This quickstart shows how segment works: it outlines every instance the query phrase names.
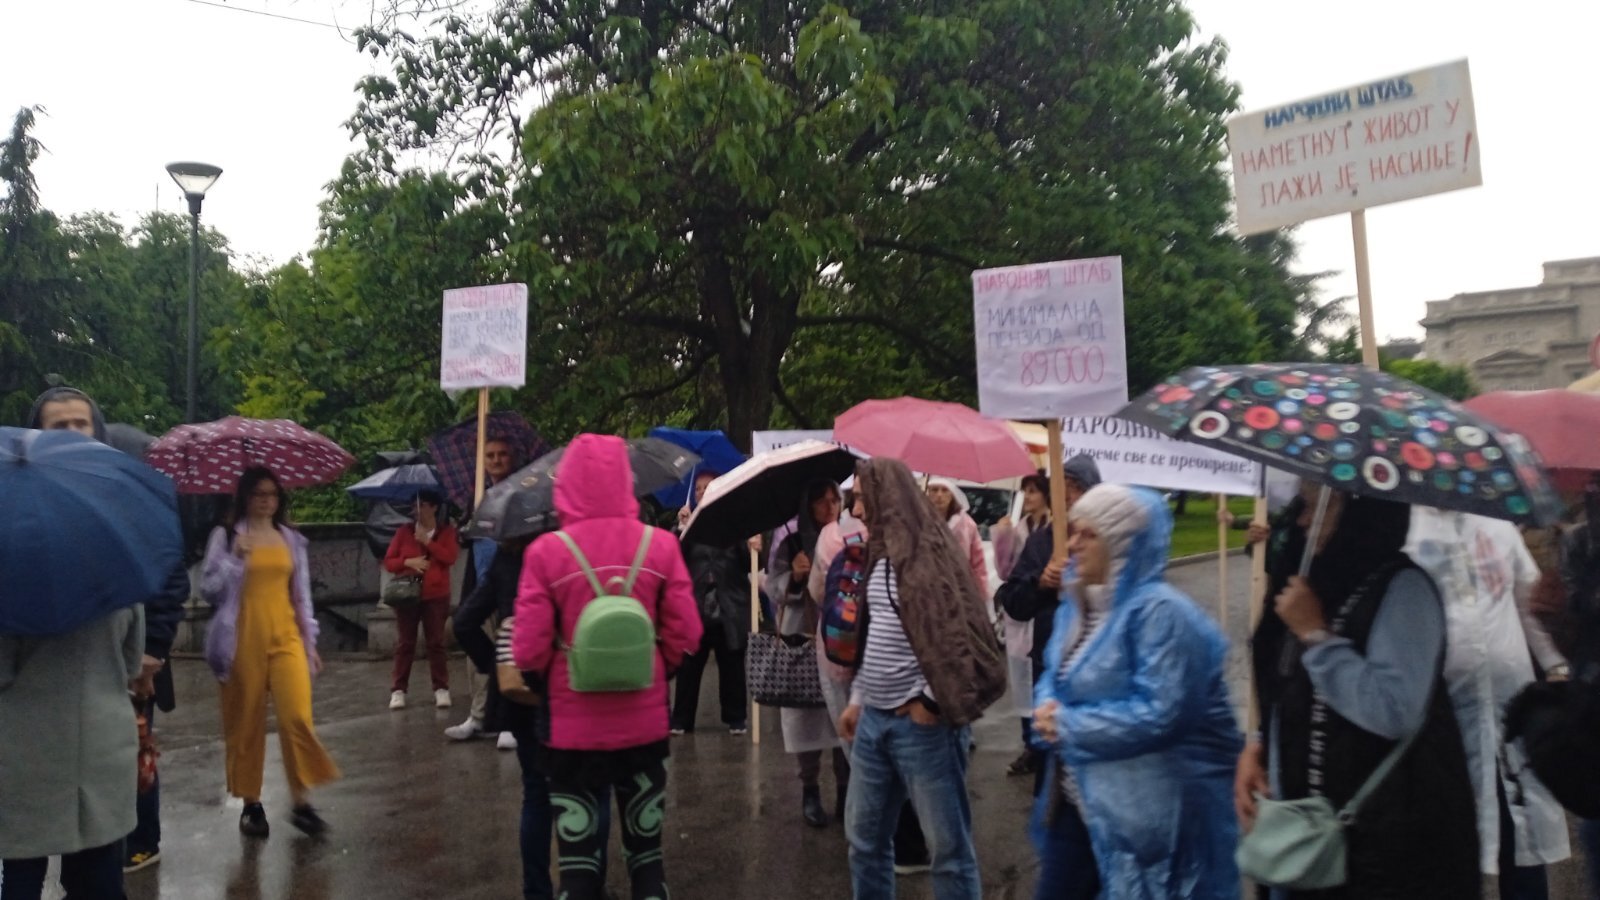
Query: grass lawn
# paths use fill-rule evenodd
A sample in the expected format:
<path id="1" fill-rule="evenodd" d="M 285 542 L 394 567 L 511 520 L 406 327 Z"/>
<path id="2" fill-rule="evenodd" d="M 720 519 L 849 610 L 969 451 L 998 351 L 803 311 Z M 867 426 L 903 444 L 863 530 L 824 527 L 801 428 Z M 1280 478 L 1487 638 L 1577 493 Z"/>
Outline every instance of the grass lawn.
<path id="1" fill-rule="evenodd" d="M 1190 494 L 1185 512 L 1182 516 L 1175 515 L 1171 557 L 1175 558 L 1203 553 L 1215 553 L 1218 548 L 1215 495 Z M 1239 521 L 1249 520 L 1253 506 L 1253 499 L 1248 497 L 1229 497 L 1228 508 Z M 1228 544 L 1229 548 L 1243 547 L 1245 539 L 1245 531 L 1241 529 L 1229 529 Z"/>

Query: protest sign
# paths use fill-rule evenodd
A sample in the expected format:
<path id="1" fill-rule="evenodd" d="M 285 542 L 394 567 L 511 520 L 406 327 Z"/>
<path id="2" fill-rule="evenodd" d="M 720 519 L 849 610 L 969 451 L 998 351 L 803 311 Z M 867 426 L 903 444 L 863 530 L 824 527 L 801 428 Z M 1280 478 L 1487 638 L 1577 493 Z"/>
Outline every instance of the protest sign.
<path id="1" fill-rule="evenodd" d="M 980 410 L 989 417 L 1029 420 L 1112 413 L 1128 401 L 1121 257 L 1105 257 L 974 271 L 973 276 L 976 352 Z"/>
<path id="2" fill-rule="evenodd" d="M 1240 233 L 1248 235 L 1328 216 L 1482 184 L 1481 157 L 1467 60 L 1463 60 L 1339 90 L 1321 96 L 1237 116 L 1227 123 Z"/>
<path id="3" fill-rule="evenodd" d="M 1174 440 L 1142 425 L 1114 417 L 1095 416 L 1091 417 L 1068 417 L 1062 421 L 1063 458 L 1086 454 L 1095 460 L 1103 481 L 1163 489 L 1250 496 L 1257 491 L 1260 475 L 1257 464 L 1239 457 L 1195 444 Z"/>
<path id="4" fill-rule="evenodd" d="M 456 289 L 444 291 L 442 327 L 440 385 L 445 391 L 494 387 L 521 387 L 525 384 L 528 316 L 528 291 L 526 285 L 518 283 Z"/>
<path id="5" fill-rule="evenodd" d="M 833 433 L 831 429 L 822 430 L 773 430 L 752 432 L 751 447 L 752 455 L 757 455 L 807 440 L 815 440 L 825 442 L 833 442 Z"/>

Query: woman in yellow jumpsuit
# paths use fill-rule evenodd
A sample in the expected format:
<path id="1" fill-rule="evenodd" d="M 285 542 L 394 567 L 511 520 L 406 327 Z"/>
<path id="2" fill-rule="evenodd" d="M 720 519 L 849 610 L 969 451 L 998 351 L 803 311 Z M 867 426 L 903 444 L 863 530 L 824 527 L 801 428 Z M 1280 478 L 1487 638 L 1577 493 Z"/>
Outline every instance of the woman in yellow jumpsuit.
<path id="1" fill-rule="evenodd" d="M 309 835 L 321 834 L 327 826 L 310 802 L 310 789 L 338 778 L 338 769 L 316 735 L 312 721 L 311 678 L 323 665 L 316 649 L 317 624 L 312 610 L 305 538 L 287 522 L 286 505 L 279 483 L 268 469 L 255 467 L 243 473 L 227 524 L 212 531 L 202 572 L 202 594 L 217 608 L 207 636 L 206 659 L 221 682 L 222 710 L 228 791 L 246 802 L 239 829 L 247 835 L 266 836 L 269 830 L 261 798 L 266 742 L 267 696 L 273 697 L 283 759 L 293 807 L 291 824 Z"/>

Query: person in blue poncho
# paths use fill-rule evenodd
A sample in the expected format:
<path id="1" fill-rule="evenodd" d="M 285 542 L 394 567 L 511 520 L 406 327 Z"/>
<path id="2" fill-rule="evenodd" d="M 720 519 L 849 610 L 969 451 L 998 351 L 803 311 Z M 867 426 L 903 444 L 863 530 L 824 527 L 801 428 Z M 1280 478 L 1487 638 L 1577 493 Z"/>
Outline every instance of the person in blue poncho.
<path id="1" fill-rule="evenodd" d="M 1033 833 L 1042 860 L 1038 899 L 1089 898 L 1238 898 L 1241 881 L 1233 858 L 1239 831 L 1232 804 L 1233 769 L 1242 744 L 1224 680 L 1225 639 L 1210 619 L 1164 579 L 1173 522 L 1162 498 L 1147 490 L 1102 484 L 1086 492 L 1073 509 L 1074 532 L 1070 546 L 1079 577 L 1065 588 L 1035 694 L 1034 727 L 1037 739 L 1051 748 L 1046 785 L 1036 802 Z"/>

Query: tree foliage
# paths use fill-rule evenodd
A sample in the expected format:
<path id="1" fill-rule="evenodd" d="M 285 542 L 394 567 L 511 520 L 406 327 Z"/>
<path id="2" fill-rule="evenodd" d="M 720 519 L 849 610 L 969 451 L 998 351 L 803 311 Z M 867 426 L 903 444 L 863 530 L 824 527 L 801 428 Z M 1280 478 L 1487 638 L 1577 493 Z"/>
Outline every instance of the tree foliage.
<path id="1" fill-rule="evenodd" d="M 444 146 L 465 151 L 453 170 L 475 204 L 501 210 L 508 226 L 487 251 L 533 289 L 541 378 L 528 390 L 549 420 L 591 427 L 643 425 L 662 419 L 726 425 L 737 440 L 774 420 L 817 425 L 866 395 L 906 392 L 971 400 L 974 392 L 970 273 L 974 268 L 1095 255 L 1123 256 L 1128 301 L 1130 368 L 1137 388 L 1187 363 L 1252 360 L 1287 352 L 1307 289 L 1288 274 L 1286 241 L 1238 239 L 1227 230 L 1229 188 L 1220 170 L 1225 121 L 1238 92 L 1221 74 L 1224 46 L 1196 40 L 1190 16 L 1172 0 L 995 0 L 856 4 L 615 0 L 565 4 L 503 2 L 486 15 L 449 17 L 431 38 L 369 29 L 362 45 L 392 61 L 394 76 L 367 79 L 353 127 L 366 141 L 364 179 L 391 186 L 407 176 L 395 164 L 407 151 Z"/>
<path id="2" fill-rule="evenodd" d="M 0 201 L 0 421 L 19 422 L 51 374 L 94 395 L 111 421 L 124 421 L 157 433 L 179 422 L 183 407 L 189 266 L 189 221 L 181 216 L 151 212 L 130 229 L 104 213 L 89 213 L 62 220 L 40 205 L 31 165 L 43 147 L 31 136 L 36 110 L 26 108 L 17 115 L 9 138 L 0 145 L 0 181 L 7 191 Z M 233 318 L 233 309 L 243 293 L 244 279 L 230 267 L 227 242 L 211 228 L 202 230 L 201 334 Z M 201 351 L 198 409 L 206 419 L 232 412 L 234 386 L 207 344 Z"/>

